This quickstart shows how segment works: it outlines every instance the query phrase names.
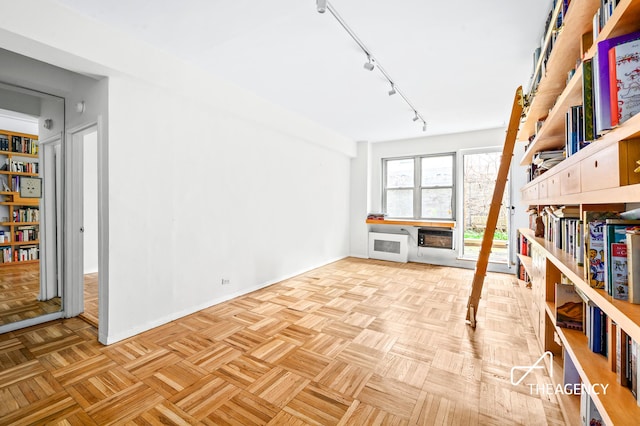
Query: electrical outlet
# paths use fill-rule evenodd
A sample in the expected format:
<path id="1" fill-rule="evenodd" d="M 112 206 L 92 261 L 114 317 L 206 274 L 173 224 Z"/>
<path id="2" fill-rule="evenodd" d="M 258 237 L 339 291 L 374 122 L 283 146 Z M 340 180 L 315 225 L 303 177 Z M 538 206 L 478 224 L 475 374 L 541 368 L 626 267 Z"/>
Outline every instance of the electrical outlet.
<path id="1" fill-rule="evenodd" d="M 223 285 L 228 285 L 230 282 L 230 280 L 225 278 L 222 278 L 221 283 Z"/>

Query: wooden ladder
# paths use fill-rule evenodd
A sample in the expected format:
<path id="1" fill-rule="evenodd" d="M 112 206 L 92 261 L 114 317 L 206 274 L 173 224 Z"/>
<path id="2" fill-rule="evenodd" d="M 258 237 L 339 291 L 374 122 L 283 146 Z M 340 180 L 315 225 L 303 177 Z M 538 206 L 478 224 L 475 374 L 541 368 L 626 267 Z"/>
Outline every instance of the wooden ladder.
<path id="1" fill-rule="evenodd" d="M 467 314 L 466 319 L 474 329 L 476 325 L 476 317 L 485 277 L 497 222 L 502 203 L 502 199 L 507 181 L 516 138 L 524 106 L 524 97 L 521 85 L 516 91 L 509 123 L 507 131 L 497 178 L 491 203 L 484 234 L 472 284 L 472 288 L 467 307 Z"/>

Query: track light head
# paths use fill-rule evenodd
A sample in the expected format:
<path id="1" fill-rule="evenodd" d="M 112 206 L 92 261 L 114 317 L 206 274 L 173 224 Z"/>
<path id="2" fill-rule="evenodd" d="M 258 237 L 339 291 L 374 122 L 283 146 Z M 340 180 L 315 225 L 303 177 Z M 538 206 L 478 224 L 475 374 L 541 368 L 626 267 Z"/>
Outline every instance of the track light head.
<path id="1" fill-rule="evenodd" d="M 415 114 L 412 120 L 414 121 L 414 122 L 418 120 L 419 118 L 416 111 L 414 111 L 414 115 Z"/>
<path id="2" fill-rule="evenodd" d="M 397 93 L 395 87 L 393 83 L 391 83 L 391 89 L 388 93 L 389 96 L 391 96 Z"/>
<path id="3" fill-rule="evenodd" d="M 368 60 L 367 61 L 364 65 L 364 68 L 369 71 L 372 71 L 375 67 L 375 66 L 372 61 L 370 56 L 368 56 Z"/>
<path id="4" fill-rule="evenodd" d="M 426 122 L 423 121 L 423 129 L 422 127 L 423 132 L 426 132 L 427 128 L 427 126 Z"/>
<path id="5" fill-rule="evenodd" d="M 327 0 L 317 0 L 317 11 L 320 13 L 325 13 L 327 6 Z"/>

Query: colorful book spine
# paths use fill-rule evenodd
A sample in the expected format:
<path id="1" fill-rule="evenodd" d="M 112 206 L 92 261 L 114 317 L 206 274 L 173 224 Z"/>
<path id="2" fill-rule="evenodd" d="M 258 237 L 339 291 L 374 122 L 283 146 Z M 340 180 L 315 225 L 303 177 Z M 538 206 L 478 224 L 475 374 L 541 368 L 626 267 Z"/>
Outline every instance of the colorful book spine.
<path id="1" fill-rule="evenodd" d="M 622 124 L 634 115 L 640 112 L 640 40 L 633 41 L 621 44 L 610 50 L 613 64 L 611 66 L 612 83 L 611 88 L 612 125 Z"/>
<path id="2" fill-rule="evenodd" d="M 596 110 L 596 133 L 599 135 L 605 131 L 611 129 L 610 84 L 609 55 L 609 50 L 614 47 L 621 44 L 640 39 L 640 32 L 634 32 L 628 34 L 603 40 L 597 44 L 596 54 L 597 62 L 596 102 L 595 106 Z"/>
<path id="3" fill-rule="evenodd" d="M 634 225 L 638 225 L 640 221 L 635 220 L 613 219 L 607 219 L 605 224 L 603 236 L 605 253 L 605 258 L 604 262 L 605 270 L 605 287 L 608 294 L 612 295 L 615 299 L 628 300 L 628 283 L 627 260 L 626 229 L 632 229 Z"/>
<path id="4" fill-rule="evenodd" d="M 628 293 L 629 291 L 628 302 L 636 304 L 640 304 L 640 229 L 635 228 L 627 230 L 626 238 L 627 250 L 627 269 Z"/>
<path id="5" fill-rule="evenodd" d="M 613 218 L 618 217 L 619 213 L 613 212 L 586 211 L 583 213 L 584 259 L 585 266 L 584 269 L 584 277 L 591 287 L 598 288 L 604 288 L 604 277 L 605 271 L 604 266 L 604 248 L 603 235 L 605 220 L 608 218 Z"/>

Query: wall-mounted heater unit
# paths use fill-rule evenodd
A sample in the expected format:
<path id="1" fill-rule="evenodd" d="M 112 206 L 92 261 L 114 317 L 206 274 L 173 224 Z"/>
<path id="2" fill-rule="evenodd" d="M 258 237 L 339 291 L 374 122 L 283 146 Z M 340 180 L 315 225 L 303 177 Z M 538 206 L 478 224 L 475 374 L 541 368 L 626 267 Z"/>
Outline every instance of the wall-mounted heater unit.
<path id="1" fill-rule="evenodd" d="M 369 245 L 368 243 L 369 258 L 383 260 L 402 262 L 408 262 L 408 235 L 404 234 L 397 234 L 373 232 L 369 232 Z"/>
<path id="2" fill-rule="evenodd" d="M 429 247 L 436 248 L 453 249 L 453 229 L 443 228 L 419 228 L 418 233 L 418 247 Z"/>

